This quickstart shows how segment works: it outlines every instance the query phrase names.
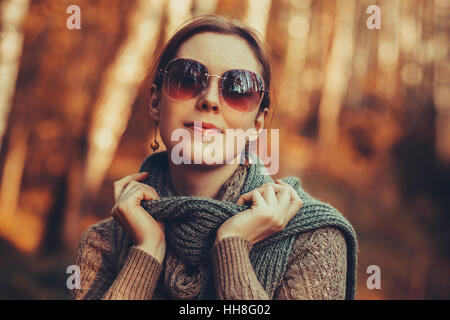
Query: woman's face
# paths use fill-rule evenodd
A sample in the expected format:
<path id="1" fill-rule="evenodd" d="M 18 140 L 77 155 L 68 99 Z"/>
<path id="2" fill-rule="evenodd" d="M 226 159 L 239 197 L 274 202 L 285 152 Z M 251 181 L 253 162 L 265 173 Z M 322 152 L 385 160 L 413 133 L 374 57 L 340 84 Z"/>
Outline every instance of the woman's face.
<path id="1" fill-rule="evenodd" d="M 245 130 L 253 128 L 257 130 L 263 128 L 267 110 L 258 115 L 259 106 L 250 112 L 241 112 L 231 108 L 220 98 L 219 87 L 220 78 L 210 77 L 208 87 L 199 95 L 189 100 L 177 101 L 167 95 L 164 89 L 156 93 L 156 87 L 153 83 L 151 90 L 150 113 L 159 122 L 161 139 L 165 145 L 169 154 L 176 145 L 180 146 L 180 140 L 172 141 L 171 136 L 176 129 L 182 129 L 190 133 L 191 140 L 183 142 L 183 147 L 192 150 L 188 155 L 194 164 L 194 154 L 202 153 L 202 164 L 209 153 L 204 151 L 206 147 L 215 140 L 205 141 L 195 143 L 196 147 L 194 150 L 194 130 L 186 126 L 188 122 L 201 121 L 212 124 L 223 132 L 223 156 L 219 164 L 231 161 L 226 152 L 231 152 L 233 159 L 242 151 L 242 146 L 233 146 L 226 143 L 226 129 L 241 129 Z M 181 45 L 175 58 L 186 58 L 198 61 L 206 66 L 210 74 L 220 75 L 231 69 L 246 69 L 262 75 L 261 67 L 253 51 L 246 41 L 237 36 L 206 32 L 195 35 Z M 236 137 L 234 143 L 238 142 Z"/>

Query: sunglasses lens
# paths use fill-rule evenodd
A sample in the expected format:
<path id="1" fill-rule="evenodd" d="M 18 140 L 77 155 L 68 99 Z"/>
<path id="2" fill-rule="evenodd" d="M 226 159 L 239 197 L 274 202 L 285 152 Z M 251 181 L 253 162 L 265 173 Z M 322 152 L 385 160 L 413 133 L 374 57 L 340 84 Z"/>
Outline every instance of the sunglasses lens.
<path id="1" fill-rule="evenodd" d="M 243 112 L 250 112 L 259 106 L 264 88 L 264 83 L 261 77 L 255 73 L 247 70 L 232 69 L 224 73 L 220 84 L 222 96 L 227 104 L 234 109 Z M 202 64 L 194 60 L 186 59 L 178 59 L 171 62 L 167 65 L 164 86 L 166 93 L 172 98 L 179 100 L 185 100 L 192 99 L 199 95 L 207 86 L 207 68 Z"/>
<path id="2" fill-rule="evenodd" d="M 256 74 L 247 70 L 230 70 L 225 73 L 222 82 L 222 94 L 224 99 L 228 105 L 236 110 L 243 112 L 248 112 L 253 110 L 258 106 L 262 96 L 263 88 L 264 88 L 262 79 Z"/>
<path id="3" fill-rule="evenodd" d="M 179 100 L 187 100 L 196 97 L 203 89 L 205 81 L 205 76 L 206 71 L 204 66 L 197 62 L 184 59 L 172 61 L 167 67 L 167 75 L 165 83 L 165 88 L 168 95 L 173 98 Z"/>

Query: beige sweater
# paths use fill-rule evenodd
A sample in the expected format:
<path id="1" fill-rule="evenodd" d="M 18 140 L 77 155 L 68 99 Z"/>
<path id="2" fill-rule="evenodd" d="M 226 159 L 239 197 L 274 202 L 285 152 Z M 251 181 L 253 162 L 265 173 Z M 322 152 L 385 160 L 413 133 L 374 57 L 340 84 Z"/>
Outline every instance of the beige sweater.
<path id="1" fill-rule="evenodd" d="M 109 218 L 89 227 L 83 234 L 78 247 L 76 263 L 81 268 L 81 289 L 75 289 L 71 292 L 73 299 L 171 299 L 161 288 L 162 265 L 151 255 L 135 247 L 123 228 L 113 218 Z M 275 294 L 275 299 L 289 300 L 294 299 L 345 299 L 347 259 L 346 244 L 345 239 L 341 232 L 330 226 L 299 235 L 292 249 L 283 279 Z M 241 300 L 252 299 L 257 300 L 270 299 L 258 280 L 249 259 L 249 252 L 252 246 L 246 239 L 238 237 L 228 237 L 218 242 L 210 249 L 217 299 Z"/>

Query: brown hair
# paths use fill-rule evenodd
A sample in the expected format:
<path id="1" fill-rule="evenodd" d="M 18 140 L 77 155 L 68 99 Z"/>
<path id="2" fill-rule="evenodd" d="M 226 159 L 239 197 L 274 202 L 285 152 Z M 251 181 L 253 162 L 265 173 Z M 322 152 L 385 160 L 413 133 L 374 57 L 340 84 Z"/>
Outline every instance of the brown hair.
<path id="1" fill-rule="evenodd" d="M 270 90 L 271 71 L 269 50 L 265 43 L 260 40 L 256 30 L 236 20 L 232 20 L 223 16 L 217 15 L 203 15 L 188 20 L 182 25 L 178 29 L 174 35 L 170 39 L 164 47 L 155 62 L 152 70 L 148 78 L 146 88 L 147 92 L 151 84 L 155 83 L 158 89 L 161 91 L 162 81 L 161 73 L 157 71 L 165 68 L 168 62 L 175 57 L 180 46 L 191 37 L 202 32 L 212 32 L 230 35 L 236 35 L 242 38 L 248 43 L 255 54 L 262 68 L 262 75 L 266 90 Z M 269 93 L 265 92 L 261 103 L 258 114 L 266 108 L 269 108 L 269 113 L 273 113 L 271 106 L 271 101 Z M 269 119 L 266 123 L 270 123 Z"/>

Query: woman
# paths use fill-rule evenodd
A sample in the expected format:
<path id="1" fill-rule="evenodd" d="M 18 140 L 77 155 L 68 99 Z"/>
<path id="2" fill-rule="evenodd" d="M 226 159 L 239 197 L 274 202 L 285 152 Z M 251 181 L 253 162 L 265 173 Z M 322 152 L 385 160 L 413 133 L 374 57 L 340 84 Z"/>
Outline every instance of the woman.
<path id="1" fill-rule="evenodd" d="M 217 161 L 194 161 L 195 155 L 202 154 L 211 143 L 203 137 L 228 135 L 228 129 L 264 129 L 271 104 L 269 92 L 271 71 L 267 52 L 255 32 L 245 25 L 219 16 L 203 16 L 188 21 L 169 41 L 156 62 L 149 86 L 149 112 L 155 121 L 167 151 L 152 153 L 141 165 L 140 172 L 114 182 L 115 205 L 111 217 L 88 228 L 81 237 L 76 263 L 81 267 L 81 289 L 72 291 L 74 299 L 354 299 L 357 243 L 353 227 L 336 209 L 309 196 L 301 187 L 298 178 L 290 177 L 275 181 L 263 173 L 263 166 L 259 158 L 253 164 L 246 137 L 245 150 L 226 145 L 223 150 L 226 155 Z M 172 138 L 173 133 L 180 128 L 197 138 L 202 137 L 200 141 L 184 141 L 182 155 L 174 151 L 180 143 Z M 155 140 L 151 149 L 159 148 Z"/>

